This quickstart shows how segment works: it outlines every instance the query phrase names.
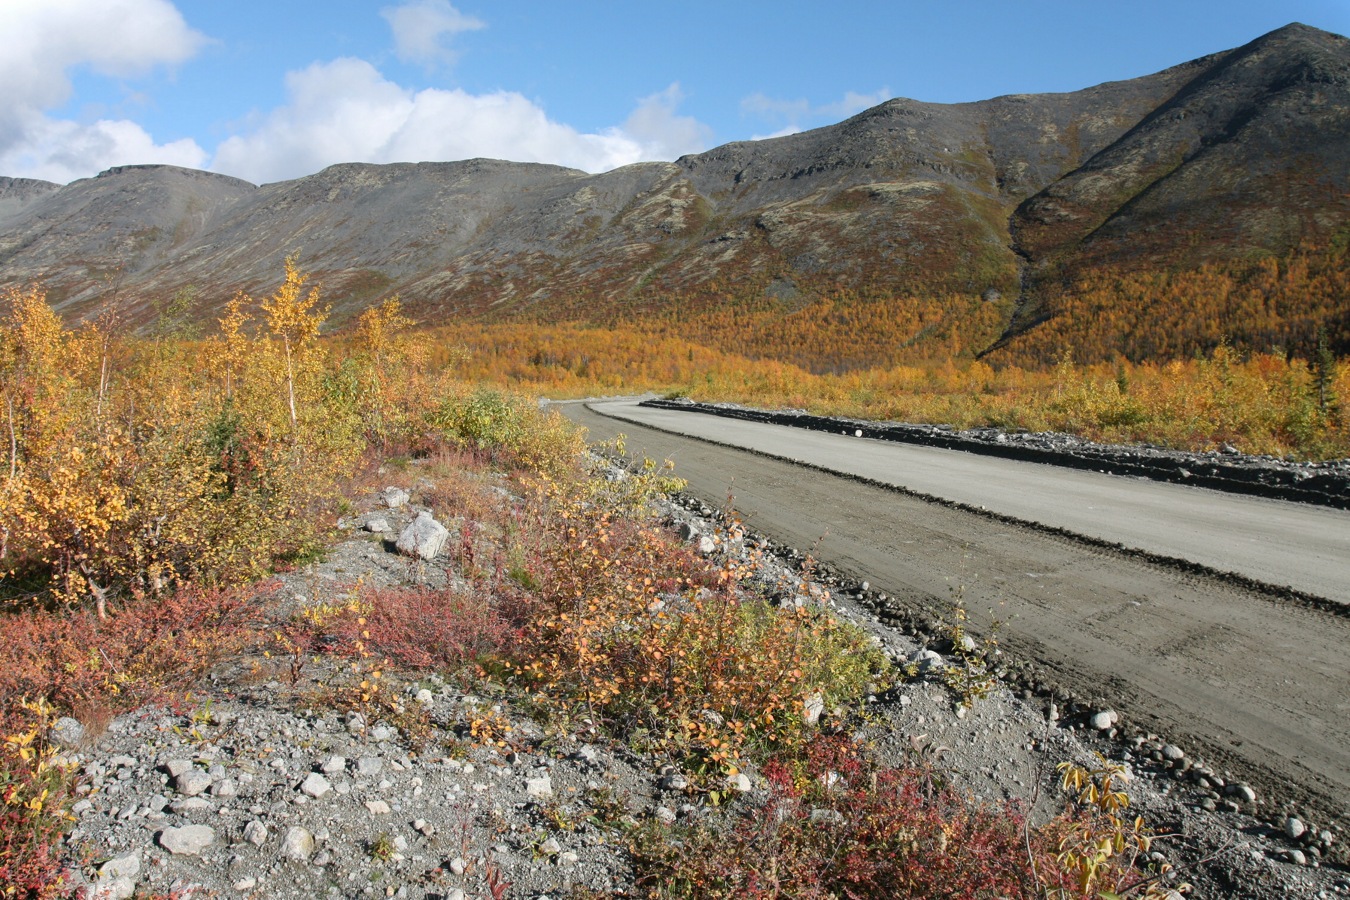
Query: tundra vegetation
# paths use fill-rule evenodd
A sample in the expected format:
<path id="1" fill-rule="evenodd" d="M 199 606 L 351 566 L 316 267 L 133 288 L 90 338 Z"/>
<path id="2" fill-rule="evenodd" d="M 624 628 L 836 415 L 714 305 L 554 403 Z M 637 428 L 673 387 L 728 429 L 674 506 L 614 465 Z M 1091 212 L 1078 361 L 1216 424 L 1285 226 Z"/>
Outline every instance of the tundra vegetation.
<path id="1" fill-rule="evenodd" d="M 754 560 L 728 563 L 694 553 L 659 525 L 651 501 L 680 484 L 666 467 L 638 461 L 619 479 L 556 412 L 541 411 L 531 396 L 665 387 L 710 398 L 805 405 L 851 414 L 1073 430 L 1107 438 L 1142 438 L 1194 446 L 1230 440 L 1249 450 L 1343 456 L 1348 438 L 1339 398 L 1350 397 L 1347 368 L 1325 353 L 1311 363 L 1222 344 L 1195 360 L 1079 364 L 1066 357 L 1048 372 L 949 360 L 829 373 L 783 360 L 834 320 L 805 318 L 766 338 L 755 314 L 737 324 L 712 311 L 689 327 L 720 333 L 721 349 L 694 343 L 658 322 L 617 329 L 511 324 L 416 330 L 395 299 L 368 310 L 334 337 L 324 337 L 324 301 L 292 259 L 281 287 L 261 301 L 241 294 L 228 301 L 212 334 L 132 333 L 111 317 L 74 326 L 62 322 L 38 288 L 9 290 L 0 309 L 0 406 L 5 452 L 0 483 L 0 782 L 0 896 L 38 898 L 67 896 L 73 849 L 63 845 L 75 785 L 49 738 L 52 721 L 68 714 L 92 727 L 148 702 L 179 703 L 184 686 L 229 655 L 255 652 L 297 671 L 320 654 L 342 662 L 326 702 L 381 713 L 415 736 L 417 719 L 394 703 L 395 674 L 439 673 L 494 683 L 549 727 L 572 729 L 676 761 L 709 803 L 746 804 L 725 787 L 746 766 L 763 773 L 770 786 L 768 814 L 720 817 L 695 826 L 639 825 L 620 842 L 652 896 L 1079 897 L 1162 894 L 1156 875 L 1136 866 L 1150 846 L 1147 828 L 1128 816 L 1113 767 L 1065 767 L 1066 811 L 1035 826 L 1014 806 L 978 804 L 954 792 L 928 761 L 887 769 L 848 736 L 865 697 L 899 676 L 861 633 L 814 603 L 775 605 L 753 587 Z M 373 489 L 388 461 L 417 460 L 426 498 L 457 510 L 466 523 L 450 553 L 450 588 L 353 590 L 348 602 L 313 606 L 279 623 L 268 603 L 267 574 L 319 554 L 353 493 Z M 469 729 L 475 742 L 509 744 L 506 723 L 485 711 Z M 753 334 L 755 347 L 780 347 L 779 362 L 734 352 Z M 845 326 L 877 310 L 836 299 Z M 831 712 L 809 724 L 808 699 Z"/>

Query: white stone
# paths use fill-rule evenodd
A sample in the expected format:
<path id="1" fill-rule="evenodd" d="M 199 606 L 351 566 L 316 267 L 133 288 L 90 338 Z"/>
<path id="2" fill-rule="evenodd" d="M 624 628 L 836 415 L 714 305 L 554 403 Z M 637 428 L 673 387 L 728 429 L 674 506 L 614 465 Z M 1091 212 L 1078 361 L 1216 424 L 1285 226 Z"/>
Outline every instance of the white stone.
<path id="1" fill-rule="evenodd" d="M 550 776 L 546 774 L 533 778 L 526 779 L 526 793 L 530 796 L 538 798 L 548 798 L 553 796 L 553 789 Z"/>
<path id="2" fill-rule="evenodd" d="M 183 759 L 171 759 L 164 764 L 164 768 L 171 778 L 175 779 L 184 773 L 189 771 L 194 767 L 191 760 Z"/>
<path id="3" fill-rule="evenodd" d="M 214 842 L 215 834 L 212 828 L 202 825 L 191 825 L 179 828 L 165 828 L 160 834 L 158 840 L 160 845 L 174 855 L 198 855 Z"/>
<path id="4" fill-rule="evenodd" d="M 806 698 L 803 702 L 803 722 L 808 726 L 817 726 L 825 708 L 824 699 L 822 694 L 816 693 Z"/>
<path id="5" fill-rule="evenodd" d="M 750 779 L 743 773 L 738 773 L 729 777 L 728 784 L 731 789 L 740 793 L 747 793 L 751 791 L 752 787 Z"/>
<path id="6" fill-rule="evenodd" d="M 377 757 L 362 757 L 357 760 L 356 767 L 356 771 L 359 776 L 370 777 L 377 775 L 383 770 L 384 764 L 383 760 Z"/>
<path id="7" fill-rule="evenodd" d="M 540 844 L 538 849 L 542 853 L 548 855 L 555 855 L 561 852 L 561 847 L 558 841 L 554 838 L 550 837 Z"/>
<path id="8" fill-rule="evenodd" d="M 370 533 L 384 534 L 392 531 L 390 524 L 385 518 L 381 517 L 370 519 L 365 525 L 365 530 Z"/>
<path id="9" fill-rule="evenodd" d="M 1287 818 L 1284 824 L 1284 832 L 1286 836 L 1292 840 L 1296 840 L 1303 836 L 1307 829 L 1305 823 L 1296 817 L 1291 816 Z"/>
<path id="10" fill-rule="evenodd" d="M 382 493 L 382 497 L 387 507 L 393 509 L 399 508 L 407 504 L 410 500 L 410 496 L 409 492 L 395 486 L 388 486 Z"/>
<path id="11" fill-rule="evenodd" d="M 97 878 L 93 887 L 92 900 L 126 900 L 134 896 L 141 865 L 139 852 L 109 860 L 99 867 Z"/>
<path id="12" fill-rule="evenodd" d="M 924 649 L 919 649 L 912 652 L 908 657 L 908 661 L 916 665 L 919 674 L 925 674 L 944 668 L 944 662 L 942 656 L 935 651 Z"/>
<path id="13" fill-rule="evenodd" d="M 418 557 L 427 561 L 434 559 L 440 552 L 449 536 L 448 530 L 440 523 L 435 520 L 429 512 L 423 511 L 400 534 L 396 543 L 397 548 L 402 554 Z"/>
<path id="14" fill-rule="evenodd" d="M 329 775 L 338 774 L 344 771 L 346 766 L 347 760 L 341 756 L 332 756 L 321 764 L 320 768 L 322 772 Z"/>
<path id="15" fill-rule="evenodd" d="M 268 838 L 269 834 L 267 827 L 260 820 L 252 820 L 246 824 L 243 830 L 243 835 L 246 840 L 256 846 L 262 846 Z"/>
<path id="16" fill-rule="evenodd" d="M 310 797 L 316 799 L 320 798 L 330 791 L 332 787 L 331 783 L 322 775 L 318 773 L 311 772 L 300 785 L 301 792 Z"/>
<path id="17" fill-rule="evenodd" d="M 195 796 L 204 792 L 212 785 L 212 780 L 209 774 L 204 770 L 194 767 L 177 776 L 174 780 L 176 790 L 188 797 Z"/>
<path id="18" fill-rule="evenodd" d="M 315 849 L 315 842 L 313 836 L 307 829 L 297 826 L 290 826 L 282 838 L 281 853 L 282 858 L 298 862 L 303 862 L 309 859 Z"/>
<path id="19" fill-rule="evenodd" d="M 364 804 L 368 810 L 373 815 L 386 815 L 390 814 L 390 808 L 387 802 L 380 800 L 368 801 Z"/>
<path id="20" fill-rule="evenodd" d="M 199 812 L 204 812 L 213 809 L 212 804 L 204 798 L 200 797 L 187 797 L 175 801 L 169 805 L 170 811 L 176 814 L 189 814 Z"/>
<path id="21" fill-rule="evenodd" d="M 1098 712 L 1092 715 L 1089 720 L 1091 727 L 1099 731 L 1104 731 L 1109 730 L 1114 724 L 1116 719 L 1116 715 L 1113 711 L 1107 710 Z"/>

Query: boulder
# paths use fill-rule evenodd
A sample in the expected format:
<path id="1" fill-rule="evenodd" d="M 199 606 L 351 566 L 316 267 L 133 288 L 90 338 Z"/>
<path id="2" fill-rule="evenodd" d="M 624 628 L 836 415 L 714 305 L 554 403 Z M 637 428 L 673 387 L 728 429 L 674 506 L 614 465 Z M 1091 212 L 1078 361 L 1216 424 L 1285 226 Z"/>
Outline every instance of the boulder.
<path id="1" fill-rule="evenodd" d="M 441 551 L 449 536 L 449 531 L 428 512 L 422 511 L 399 535 L 396 545 L 399 552 L 428 561 L 434 559 Z"/>

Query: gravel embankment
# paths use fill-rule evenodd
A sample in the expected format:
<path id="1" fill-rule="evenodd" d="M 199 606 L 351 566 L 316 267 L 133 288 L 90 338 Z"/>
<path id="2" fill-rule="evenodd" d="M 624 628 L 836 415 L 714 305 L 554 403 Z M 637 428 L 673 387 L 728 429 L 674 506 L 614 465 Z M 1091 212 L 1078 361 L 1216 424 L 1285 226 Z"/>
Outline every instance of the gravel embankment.
<path id="1" fill-rule="evenodd" d="M 85 734 L 70 720 L 57 730 L 84 779 L 71 848 L 88 848 L 94 862 L 85 874 L 106 898 L 153 891 L 183 897 L 366 897 L 457 898 L 489 896 L 489 878 L 511 885 L 505 897 L 561 897 L 574 888 L 631 893 L 634 878 L 620 849 L 620 828 L 644 819 L 684 820 L 713 814 L 664 762 L 577 732 L 544 732 L 503 694 L 475 694 L 435 676 L 404 685 L 406 704 L 429 723 L 430 737 L 419 747 L 386 722 L 336 713 L 312 700 L 329 671 L 312 664 L 295 686 L 254 658 L 221 665 L 197 690 L 192 709 L 143 708 L 120 716 L 101 734 Z M 884 759 L 900 763 L 923 734 L 959 785 L 976 799 L 1037 801 L 1038 816 L 1057 809 L 1053 767 L 1061 760 L 1089 761 L 1094 747 L 1130 767 L 1132 801 L 1159 831 L 1178 835 L 1158 841 L 1156 851 L 1181 866 L 1200 896 L 1270 898 L 1350 896 L 1350 875 L 1320 860 L 1338 847 L 1336 834 L 1309 823 L 1264 823 L 1262 799 L 1156 735 L 1138 733 L 1110 711 L 1066 695 L 1049 701 L 1027 689 L 1001 687 L 966 711 L 937 677 L 952 649 L 921 626 L 896 620 L 886 595 L 825 571 L 818 577 L 838 615 L 864 626 L 895 660 L 931 659 L 929 673 L 869 702 L 873 714 L 862 730 Z M 440 582 L 448 577 L 441 560 L 423 566 L 395 553 L 389 537 L 413 522 L 417 509 L 382 509 L 372 495 L 324 561 L 282 577 L 273 598 L 278 612 L 345 596 L 357 579 L 380 585 Z M 720 529 L 715 511 L 692 499 L 670 504 L 667 517 L 682 536 L 708 553 L 773 550 L 759 580 L 786 597 L 801 596 L 797 553 L 748 534 L 714 546 L 706 538 Z M 466 739 L 468 721 L 495 709 L 513 728 L 511 748 L 479 747 Z M 737 804 L 755 804 L 765 797 L 765 783 L 752 771 Z"/>

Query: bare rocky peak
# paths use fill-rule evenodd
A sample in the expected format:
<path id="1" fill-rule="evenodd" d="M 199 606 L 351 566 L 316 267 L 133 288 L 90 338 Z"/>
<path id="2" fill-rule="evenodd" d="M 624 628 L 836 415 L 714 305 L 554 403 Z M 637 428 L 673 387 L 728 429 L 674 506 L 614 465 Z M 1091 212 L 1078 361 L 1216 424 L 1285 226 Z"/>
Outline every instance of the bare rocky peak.
<path id="1" fill-rule="evenodd" d="M 338 321 L 395 292 L 422 318 L 554 308 L 586 297 L 605 308 L 703 290 L 707 284 L 772 284 L 789 293 L 863 284 L 895 290 L 951 290 L 1016 298 L 1044 272 L 1070 273 L 1077 265 L 1180 264 L 1252 251 L 1281 252 L 1301 240 L 1332 235 L 1350 219 L 1350 40 L 1292 24 L 1244 46 L 1139 78 L 1059 94 L 1011 95 L 958 105 L 894 99 L 834 125 L 776 139 L 732 143 L 668 163 L 645 163 L 594 175 L 563 167 L 489 160 L 334 166 L 304 178 L 264 185 L 167 166 L 126 166 L 65 186 L 0 179 L 0 284 L 41 280 L 69 317 L 89 314 L 116 279 L 124 294 L 150 301 L 191 283 L 201 289 L 205 320 L 238 288 L 259 293 L 278 283 L 282 257 L 293 252 L 324 287 Z"/>
<path id="2" fill-rule="evenodd" d="M 49 194 L 61 189 L 60 185 L 50 182 L 35 179 L 0 177 L 0 228 L 9 219 L 20 212 L 29 204 Z"/>

